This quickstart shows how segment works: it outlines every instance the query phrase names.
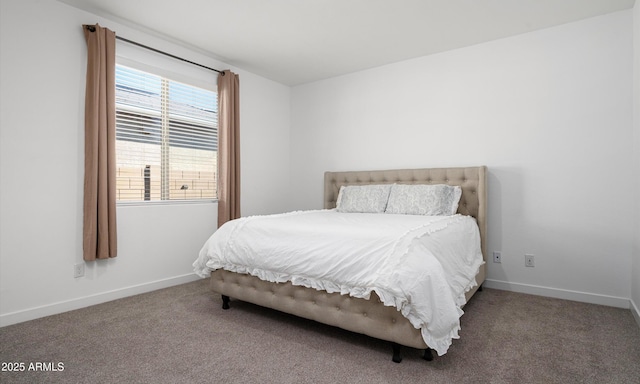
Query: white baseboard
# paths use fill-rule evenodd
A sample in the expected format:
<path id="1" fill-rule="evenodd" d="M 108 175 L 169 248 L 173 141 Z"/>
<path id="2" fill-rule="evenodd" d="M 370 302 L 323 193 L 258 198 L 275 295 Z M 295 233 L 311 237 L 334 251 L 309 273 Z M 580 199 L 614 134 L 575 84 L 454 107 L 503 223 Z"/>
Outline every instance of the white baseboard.
<path id="1" fill-rule="evenodd" d="M 39 318 L 86 307 L 118 299 L 148 292 L 194 281 L 201 278 L 192 273 L 184 275 L 123 288 L 65 301 L 55 303 L 0 315 L 0 327 L 6 326 Z"/>
<path id="2" fill-rule="evenodd" d="M 201 278 L 192 273 L 184 275 L 119 289 L 75 299 L 0 315 L 0 327 L 6 326 L 39 318 L 86 307 L 118 299 L 191 282 Z M 631 299 L 603 295 L 538 286 L 486 279 L 483 285 L 488 288 L 498 289 L 515 292 L 555 298 L 630 309 L 640 328 L 640 309 Z"/>
<path id="3" fill-rule="evenodd" d="M 618 297 L 575 291 L 560 289 L 524 284 L 507 282 L 498 280 L 486 279 L 483 285 L 484 287 L 515 292 L 535 295 L 575 301 L 628 309 L 631 307 L 631 300 L 627 298 Z"/>
<path id="4" fill-rule="evenodd" d="M 640 327 L 640 311 L 638 307 L 634 301 L 632 300 L 630 300 L 630 308 L 633 315 L 639 327 Z"/>

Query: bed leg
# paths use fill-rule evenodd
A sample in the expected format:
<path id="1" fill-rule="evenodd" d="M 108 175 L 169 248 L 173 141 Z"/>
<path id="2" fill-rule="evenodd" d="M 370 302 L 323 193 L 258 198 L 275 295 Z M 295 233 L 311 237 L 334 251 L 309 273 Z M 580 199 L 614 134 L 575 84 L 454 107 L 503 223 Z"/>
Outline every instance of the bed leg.
<path id="1" fill-rule="evenodd" d="M 395 363 L 400 363 L 402 360 L 401 347 L 400 345 L 396 343 L 392 343 L 393 352 L 392 361 Z"/>
<path id="2" fill-rule="evenodd" d="M 433 359 L 433 355 L 432 351 L 434 351 L 430 348 L 429 348 L 425 349 L 425 350 L 422 358 L 427 361 L 432 361 Z"/>
<path id="3" fill-rule="evenodd" d="M 223 304 L 222 305 L 222 309 L 226 310 L 230 308 L 229 301 L 230 303 L 230 299 L 229 296 L 224 295 L 220 296 L 222 297 Z"/>
<path id="4" fill-rule="evenodd" d="M 481 284 L 478 289 L 478 291 L 482 292 L 483 290 L 483 285 Z"/>

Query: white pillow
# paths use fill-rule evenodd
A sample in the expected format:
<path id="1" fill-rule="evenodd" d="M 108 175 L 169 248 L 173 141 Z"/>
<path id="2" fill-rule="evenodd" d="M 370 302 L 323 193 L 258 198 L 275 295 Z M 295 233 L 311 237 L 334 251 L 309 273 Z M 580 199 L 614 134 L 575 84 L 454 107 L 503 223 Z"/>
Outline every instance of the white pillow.
<path id="1" fill-rule="evenodd" d="M 384 213 L 386 208 L 389 195 L 391 188 L 390 184 L 382 185 L 363 185 L 341 186 L 338 196 L 336 204 L 337 211 L 341 212 L 358 213 Z"/>
<path id="2" fill-rule="evenodd" d="M 385 213 L 402 214 L 425 215 L 454 215 L 457 211 L 462 192 L 461 187 L 457 186 L 450 186 L 442 184 L 432 185 L 412 185 L 394 184 L 391 189 Z"/>

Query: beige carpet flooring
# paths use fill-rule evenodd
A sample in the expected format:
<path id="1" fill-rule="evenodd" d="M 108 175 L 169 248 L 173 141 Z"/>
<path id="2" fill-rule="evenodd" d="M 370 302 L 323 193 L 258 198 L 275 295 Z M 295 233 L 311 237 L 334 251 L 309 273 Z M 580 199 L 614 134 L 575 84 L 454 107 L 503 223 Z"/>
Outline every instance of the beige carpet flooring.
<path id="1" fill-rule="evenodd" d="M 25 363 L 25 372 L 0 372 L 0 383 L 279 383 L 564 383 L 640 383 L 640 328 L 629 310 L 567 301 L 489 289 L 477 293 L 465 307 L 460 340 L 455 340 L 448 353 L 429 362 L 422 360 L 420 351 L 405 348 L 402 364 L 391 362 L 392 349 L 389 343 L 233 300 L 231 310 L 222 311 L 220 297 L 211 293 L 206 280 L 195 282 L 10 326 L 0 328 L 0 360 L 4 369 L 10 363 Z M 56 367 L 56 371 L 43 372 L 42 368 Z M 35 369 L 40 362 L 40 370 L 29 370 L 30 364 Z"/>

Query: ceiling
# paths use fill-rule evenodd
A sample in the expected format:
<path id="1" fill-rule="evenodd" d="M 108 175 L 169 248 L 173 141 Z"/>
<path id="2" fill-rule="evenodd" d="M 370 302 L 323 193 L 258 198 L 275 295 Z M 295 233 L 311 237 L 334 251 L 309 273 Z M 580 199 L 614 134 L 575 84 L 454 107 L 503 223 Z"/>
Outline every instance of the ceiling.
<path id="1" fill-rule="evenodd" d="M 633 7 L 635 0 L 134 0 L 58 0 L 92 13 L 182 44 L 228 64 L 287 85 L 297 85 L 391 63 L 436 53 L 562 24 Z"/>

